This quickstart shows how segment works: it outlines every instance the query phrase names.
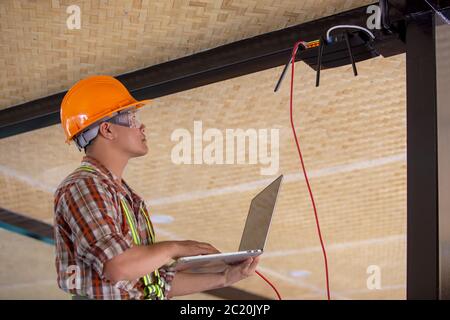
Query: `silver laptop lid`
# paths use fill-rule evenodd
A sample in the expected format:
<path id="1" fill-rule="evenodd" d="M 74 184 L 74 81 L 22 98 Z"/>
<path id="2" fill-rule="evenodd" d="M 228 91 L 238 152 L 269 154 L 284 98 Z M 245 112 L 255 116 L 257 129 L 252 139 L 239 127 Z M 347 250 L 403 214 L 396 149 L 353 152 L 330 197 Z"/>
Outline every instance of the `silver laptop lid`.
<path id="1" fill-rule="evenodd" d="M 282 174 L 278 178 L 252 199 L 241 240 L 239 251 L 256 250 L 263 250 L 265 245 L 273 214 L 279 189 L 283 176 Z"/>

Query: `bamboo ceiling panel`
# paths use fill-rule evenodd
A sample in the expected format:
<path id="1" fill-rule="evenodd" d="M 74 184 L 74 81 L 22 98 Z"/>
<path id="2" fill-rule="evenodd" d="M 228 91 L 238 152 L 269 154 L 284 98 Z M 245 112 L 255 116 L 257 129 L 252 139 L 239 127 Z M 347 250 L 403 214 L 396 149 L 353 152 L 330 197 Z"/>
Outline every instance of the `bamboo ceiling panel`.
<path id="1" fill-rule="evenodd" d="M 229 43 L 345 11 L 375 2 L 367 0 L 310 0 L 306 1 L 288 0 L 279 1 L 267 0 L 196 0 L 120 0 L 112 1 L 102 0 L 66 1 L 54 0 L 1 0 L 0 6 L 0 109 L 63 91 L 80 79 L 93 74 L 117 75 L 182 57 Z M 65 12 L 69 6 L 75 4 L 80 8 L 80 29 L 69 29 L 66 22 L 71 14 Z"/>

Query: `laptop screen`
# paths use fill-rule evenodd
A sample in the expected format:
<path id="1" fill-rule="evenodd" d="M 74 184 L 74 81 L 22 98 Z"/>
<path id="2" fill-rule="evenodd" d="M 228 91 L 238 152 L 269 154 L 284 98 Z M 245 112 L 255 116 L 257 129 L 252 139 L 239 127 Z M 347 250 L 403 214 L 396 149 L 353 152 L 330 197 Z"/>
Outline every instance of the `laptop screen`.
<path id="1" fill-rule="evenodd" d="M 274 210 L 276 200 L 280 185 L 283 175 L 281 175 L 267 187 L 252 199 L 249 211 L 245 225 L 239 249 L 241 251 L 264 249 L 265 244 Z"/>

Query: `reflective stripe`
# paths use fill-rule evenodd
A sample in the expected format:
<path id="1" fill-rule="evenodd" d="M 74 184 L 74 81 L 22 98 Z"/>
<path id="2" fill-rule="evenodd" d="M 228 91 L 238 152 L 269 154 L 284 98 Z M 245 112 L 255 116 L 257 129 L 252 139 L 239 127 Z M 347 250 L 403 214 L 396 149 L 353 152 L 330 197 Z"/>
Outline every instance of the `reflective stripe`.
<path id="1" fill-rule="evenodd" d="M 128 223 L 130 227 L 133 237 L 135 245 L 140 245 L 141 243 L 139 235 L 133 219 L 129 208 L 125 200 L 126 199 L 121 198 L 121 203 L 126 215 Z M 162 283 L 158 270 L 155 270 L 154 272 L 157 283 L 156 285 L 154 284 L 150 285 L 151 283 L 149 275 L 144 275 L 143 279 L 145 286 L 152 288 L 154 286 L 155 289 L 150 291 L 150 294 L 156 292 L 156 296 L 160 299 L 164 299 L 160 286 Z M 141 207 L 141 212 L 144 216 L 146 220 L 147 224 L 147 231 L 150 237 L 152 243 L 154 243 L 154 236 L 151 230 L 151 226 L 149 223 L 149 219 Z"/>
<path id="2" fill-rule="evenodd" d="M 156 240 L 154 232 L 153 226 L 149 218 L 141 206 L 141 208 L 140 209 L 142 214 L 145 218 L 147 225 L 147 230 L 150 238 L 153 244 L 154 242 L 155 244 Z"/>
<path id="3" fill-rule="evenodd" d="M 152 223 L 151 222 L 151 221 L 141 206 L 140 209 L 141 213 L 145 218 L 147 224 L 147 228 L 148 234 L 150 238 L 152 243 L 156 243 L 156 239 Z M 162 284 L 158 270 L 155 270 L 155 275 L 158 280 L 158 285 L 160 285 L 161 287 Z"/>
<path id="4" fill-rule="evenodd" d="M 121 199 L 121 204 L 126 216 L 128 224 L 132 233 L 133 241 L 136 245 L 140 245 L 141 243 L 139 235 L 134 225 L 134 223 L 132 219 L 131 214 L 128 209 L 128 207 L 125 202 L 124 199 Z"/>
<path id="5" fill-rule="evenodd" d="M 95 169 L 91 168 L 93 167 L 85 166 L 80 166 L 79 168 L 86 171 L 91 172 L 95 172 Z"/>
<path id="6" fill-rule="evenodd" d="M 131 234 L 132 232 L 133 241 L 135 245 L 140 245 L 141 243 L 140 237 L 131 215 L 132 215 L 124 199 L 121 199 L 121 204 L 126 216 L 129 227 L 130 225 Z M 151 284 L 150 277 L 146 274 L 143 278 L 144 284 L 147 286 Z"/>
<path id="7" fill-rule="evenodd" d="M 158 269 L 154 271 L 156 283 L 151 285 L 151 280 L 150 275 L 146 275 L 142 277 L 145 286 L 144 287 L 145 299 L 150 299 L 150 295 L 153 294 L 159 299 L 163 301 L 164 297 L 162 290 L 163 282 L 161 279 Z M 128 225 L 131 231 L 134 244 L 139 245 L 141 244 L 141 240 L 137 229 L 135 225 L 133 217 L 134 215 L 129 208 L 126 199 L 122 198 L 121 200 L 121 204 L 127 220 Z M 142 203 L 141 202 L 140 210 L 141 214 L 145 217 L 146 223 L 146 227 L 148 235 L 150 239 L 151 243 L 155 243 L 155 236 L 153 226 L 149 218 L 142 207 Z M 97 171 L 91 167 L 87 166 L 81 166 L 78 168 L 92 173 Z"/>

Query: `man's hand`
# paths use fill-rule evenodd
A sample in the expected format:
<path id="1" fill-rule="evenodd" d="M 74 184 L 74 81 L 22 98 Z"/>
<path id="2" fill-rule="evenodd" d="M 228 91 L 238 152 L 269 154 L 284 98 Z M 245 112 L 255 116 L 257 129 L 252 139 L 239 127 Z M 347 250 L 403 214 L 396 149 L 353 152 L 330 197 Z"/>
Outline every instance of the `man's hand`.
<path id="1" fill-rule="evenodd" d="M 254 274 L 260 258 L 258 255 L 258 257 L 250 258 L 236 265 L 232 265 L 227 268 L 224 272 L 225 282 L 225 286 L 229 286 Z"/>
<path id="2" fill-rule="evenodd" d="M 124 252 L 105 262 L 103 271 L 106 278 L 115 283 L 121 280 L 126 280 L 130 281 L 141 277 L 149 273 L 149 270 L 155 270 L 166 264 L 170 261 L 179 257 L 195 255 L 220 253 L 218 250 L 209 244 L 195 241 L 167 241 L 149 245 L 137 246 L 133 246 Z"/>
<path id="3" fill-rule="evenodd" d="M 190 273 L 178 272 L 175 277 L 172 283 L 172 287 L 168 294 L 169 298 L 176 296 L 185 295 L 204 291 L 229 286 L 234 283 L 254 274 L 257 265 L 259 261 L 259 257 L 255 258 L 250 258 L 238 264 L 228 266 L 226 270 L 220 273 Z"/>
<path id="4" fill-rule="evenodd" d="M 169 241 L 173 247 L 173 251 L 172 258 L 175 259 L 186 256 L 191 256 L 207 254 L 211 254 L 220 253 L 216 248 L 211 245 L 207 243 L 194 241 L 190 240 L 183 241 Z"/>

